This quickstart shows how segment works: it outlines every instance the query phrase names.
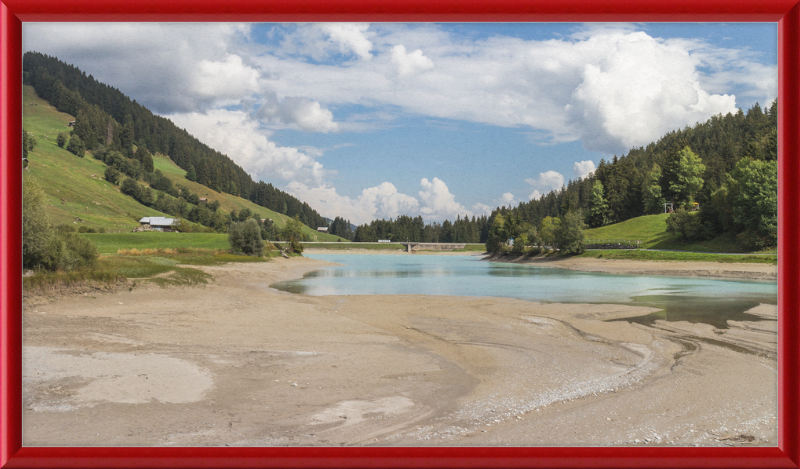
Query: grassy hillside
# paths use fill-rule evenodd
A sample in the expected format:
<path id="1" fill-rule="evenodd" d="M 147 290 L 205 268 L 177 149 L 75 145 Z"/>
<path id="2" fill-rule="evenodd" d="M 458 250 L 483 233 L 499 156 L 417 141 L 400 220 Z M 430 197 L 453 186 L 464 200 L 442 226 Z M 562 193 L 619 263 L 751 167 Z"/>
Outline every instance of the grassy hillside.
<path id="1" fill-rule="evenodd" d="M 170 216 L 138 203 L 132 198 L 119 192 L 119 188 L 103 179 L 106 165 L 90 156 L 89 151 L 82 159 L 57 146 L 56 139 L 59 132 L 69 134 L 70 129 L 67 125 L 74 117 L 58 111 L 44 100 L 38 97 L 32 87 L 26 85 L 23 90 L 23 127 L 35 136 L 38 145 L 29 153 L 29 174 L 40 183 L 46 194 L 48 203 L 47 212 L 55 224 L 72 224 L 96 229 L 103 228 L 111 232 L 128 232 L 139 225 L 138 220 L 146 216 Z M 272 220 L 281 229 L 289 217 L 269 210 L 242 198 L 218 192 L 185 179 L 184 172 L 165 155 L 154 155 L 155 168 L 160 170 L 175 183 L 181 183 L 200 196 L 219 201 L 223 210 L 229 213 L 234 210 L 248 209 Z M 304 227 L 304 231 L 312 241 L 337 241 L 338 237 Z M 218 243 L 215 237 L 212 243 L 215 247 Z M 77 217 L 85 222 L 77 221 Z"/>
<path id="2" fill-rule="evenodd" d="M 640 240 L 642 248 L 651 249 L 659 249 L 682 250 L 700 252 L 725 252 L 736 253 L 743 252 L 741 248 L 736 245 L 735 239 L 727 235 L 722 235 L 708 241 L 682 242 L 679 234 L 670 233 L 666 232 L 668 214 L 658 214 L 634 218 L 618 223 L 598 228 L 585 230 L 586 238 L 596 240 L 604 239 L 609 240 L 617 239 L 630 240 Z"/>
<path id="3" fill-rule="evenodd" d="M 56 139 L 59 132 L 69 133 L 68 122 L 75 119 L 71 116 L 57 111 L 45 101 L 37 97 L 32 88 L 25 85 L 23 92 L 24 105 L 23 116 L 23 127 L 35 136 L 37 144 L 29 154 L 28 175 L 37 180 L 45 191 L 48 203 L 47 212 L 55 224 L 73 224 L 95 228 L 104 228 L 110 231 L 129 231 L 139 225 L 138 219 L 145 216 L 167 216 L 155 210 L 144 206 L 130 197 L 120 193 L 117 187 L 103 179 L 105 164 L 89 156 L 80 158 L 57 146 Z M 76 217 L 83 219 L 85 223 L 76 222 Z"/>
<path id="4" fill-rule="evenodd" d="M 289 217 L 260 206 L 240 197 L 216 191 L 200 184 L 185 179 L 186 172 L 171 161 L 168 156 L 159 153 L 153 156 L 155 170 L 158 169 L 175 184 L 180 183 L 201 197 L 207 197 L 209 201 L 218 200 L 223 210 L 229 213 L 234 210 L 239 211 L 247 207 L 251 212 L 260 214 L 262 218 L 272 219 L 279 228 L 283 228 Z M 305 226 L 303 230 L 311 241 L 334 242 L 338 240 L 337 236 L 318 232 Z"/>

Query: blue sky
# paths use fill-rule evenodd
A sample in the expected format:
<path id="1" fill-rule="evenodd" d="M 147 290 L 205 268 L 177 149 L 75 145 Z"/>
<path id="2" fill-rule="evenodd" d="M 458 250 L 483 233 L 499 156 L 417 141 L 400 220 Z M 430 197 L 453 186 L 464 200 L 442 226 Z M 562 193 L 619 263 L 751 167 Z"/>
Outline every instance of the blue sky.
<path id="1" fill-rule="evenodd" d="M 531 200 L 591 172 L 599 161 L 655 140 L 666 132 L 775 98 L 777 83 L 777 24 L 527 24 L 410 24 L 388 23 L 270 24 L 70 24 L 26 23 L 23 28 L 24 48 L 53 55 L 90 73 L 178 124 L 215 149 L 225 153 L 254 176 L 294 194 L 328 217 L 342 216 L 356 223 L 401 215 L 422 215 L 428 222 L 487 213 L 494 207 Z"/>

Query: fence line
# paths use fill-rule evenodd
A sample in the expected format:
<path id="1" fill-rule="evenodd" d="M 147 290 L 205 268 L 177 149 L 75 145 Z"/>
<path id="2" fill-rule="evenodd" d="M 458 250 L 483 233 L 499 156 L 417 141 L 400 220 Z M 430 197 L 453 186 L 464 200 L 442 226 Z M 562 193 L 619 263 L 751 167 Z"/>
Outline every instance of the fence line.
<path id="1" fill-rule="evenodd" d="M 586 248 L 593 249 L 637 249 L 641 247 L 641 240 L 619 239 L 587 239 L 584 243 Z"/>

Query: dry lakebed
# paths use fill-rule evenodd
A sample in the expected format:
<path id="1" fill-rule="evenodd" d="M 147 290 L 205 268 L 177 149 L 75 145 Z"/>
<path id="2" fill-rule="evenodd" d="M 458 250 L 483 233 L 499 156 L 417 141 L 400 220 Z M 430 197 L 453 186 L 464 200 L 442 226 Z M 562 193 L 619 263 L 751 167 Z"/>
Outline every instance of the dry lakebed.
<path id="1" fill-rule="evenodd" d="M 27 446 L 396 446 L 709 445 L 777 445 L 777 306 L 763 304 L 748 311 L 764 320 L 730 321 L 724 330 L 702 323 L 655 321 L 651 326 L 612 320 L 650 314 L 655 308 L 633 305 L 541 303 L 508 298 L 416 295 L 310 296 L 277 291 L 268 285 L 331 265 L 321 260 L 294 258 L 261 263 L 202 267 L 215 278 L 208 286 L 181 288 L 140 287 L 115 293 L 95 293 L 43 303 L 27 302 L 23 309 L 23 443 Z M 708 271 L 708 267 L 682 264 L 681 271 Z M 763 275 L 774 275 L 775 266 L 760 266 Z M 611 264 L 594 262 L 591 268 L 608 270 Z"/>

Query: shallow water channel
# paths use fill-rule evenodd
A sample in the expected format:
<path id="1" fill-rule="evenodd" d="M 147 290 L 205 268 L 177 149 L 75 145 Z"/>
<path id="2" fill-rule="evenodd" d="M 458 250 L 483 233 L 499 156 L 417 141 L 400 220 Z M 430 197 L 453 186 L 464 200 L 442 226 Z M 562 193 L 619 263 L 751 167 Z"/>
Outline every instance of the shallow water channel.
<path id="1" fill-rule="evenodd" d="M 776 282 L 732 280 L 684 277 L 625 275 L 584 272 L 537 266 L 482 261 L 477 256 L 312 254 L 307 257 L 342 264 L 307 273 L 302 279 L 274 283 L 271 287 L 284 291 L 316 296 L 333 295 L 384 295 L 407 294 L 508 297 L 539 302 L 628 304 L 661 308 L 658 312 L 625 320 L 651 326 L 656 319 L 705 323 L 721 329 L 727 328 L 726 320 L 757 321 L 761 318 L 744 312 L 762 303 L 777 304 L 777 286 Z"/>

